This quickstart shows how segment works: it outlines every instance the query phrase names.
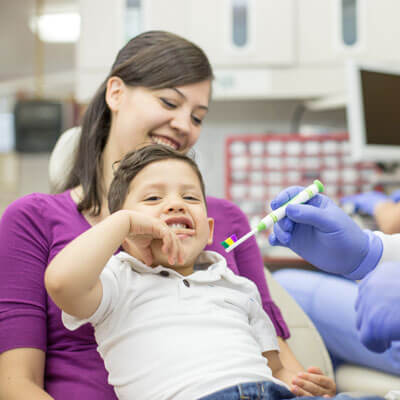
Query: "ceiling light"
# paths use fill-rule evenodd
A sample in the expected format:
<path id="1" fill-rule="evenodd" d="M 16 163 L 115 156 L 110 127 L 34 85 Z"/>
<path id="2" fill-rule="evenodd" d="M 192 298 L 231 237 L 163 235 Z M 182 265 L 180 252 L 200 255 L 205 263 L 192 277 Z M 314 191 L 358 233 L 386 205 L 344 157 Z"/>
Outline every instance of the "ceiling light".
<path id="1" fill-rule="evenodd" d="M 55 13 L 51 14 L 45 14 L 38 17 L 32 17 L 30 25 L 31 29 L 34 33 L 38 33 L 40 40 L 45 42 L 68 43 L 75 42 L 79 39 L 80 31 L 80 15 L 77 13 Z"/>

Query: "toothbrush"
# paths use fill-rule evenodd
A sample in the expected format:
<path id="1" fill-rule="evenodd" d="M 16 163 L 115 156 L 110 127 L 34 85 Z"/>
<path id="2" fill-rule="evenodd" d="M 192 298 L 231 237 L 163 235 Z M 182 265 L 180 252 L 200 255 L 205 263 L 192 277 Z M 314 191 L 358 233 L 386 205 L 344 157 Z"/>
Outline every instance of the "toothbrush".
<path id="1" fill-rule="evenodd" d="M 286 208 L 288 204 L 299 204 L 304 203 L 316 195 L 316 194 L 324 192 L 324 187 L 322 183 L 318 180 L 314 180 L 313 184 L 310 185 L 291 199 L 286 203 L 277 209 L 273 211 L 267 215 L 258 223 L 256 227 L 246 234 L 239 239 L 236 238 L 238 237 L 234 234 L 229 237 L 225 240 L 220 243 L 226 249 L 224 250 L 228 253 L 249 238 L 259 232 L 270 228 L 277 222 L 283 218 L 286 214 Z"/>

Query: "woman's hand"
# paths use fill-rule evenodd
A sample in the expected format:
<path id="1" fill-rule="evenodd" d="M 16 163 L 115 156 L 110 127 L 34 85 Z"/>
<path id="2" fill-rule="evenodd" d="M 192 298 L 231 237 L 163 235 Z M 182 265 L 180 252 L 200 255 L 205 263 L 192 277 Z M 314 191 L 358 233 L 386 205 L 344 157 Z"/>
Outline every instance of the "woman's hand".
<path id="1" fill-rule="evenodd" d="M 184 251 L 181 242 L 175 233 L 170 229 L 166 223 L 159 219 L 133 211 L 129 211 L 130 230 L 125 240 L 129 248 L 129 242 L 133 243 L 138 255 L 143 261 L 146 264 L 151 266 L 153 262 L 153 255 L 151 247 L 153 240 L 161 240 L 162 244 L 161 251 L 168 256 L 168 261 L 172 266 L 177 262 L 181 264 L 184 262 Z"/>
<path id="2" fill-rule="evenodd" d="M 297 396 L 317 396 L 330 397 L 336 395 L 336 385 L 334 381 L 330 378 L 324 375 L 320 369 L 316 367 L 311 367 L 307 369 L 307 372 L 302 372 L 298 373 L 296 377 L 292 380 L 292 384 L 291 391 Z"/>

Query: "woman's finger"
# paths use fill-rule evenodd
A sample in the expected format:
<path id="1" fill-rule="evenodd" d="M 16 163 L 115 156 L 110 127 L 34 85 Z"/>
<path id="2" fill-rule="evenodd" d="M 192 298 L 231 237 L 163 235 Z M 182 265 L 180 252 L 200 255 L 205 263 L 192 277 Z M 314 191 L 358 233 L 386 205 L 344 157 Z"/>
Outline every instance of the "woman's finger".
<path id="1" fill-rule="evenodd" d="M 297 396 L 313 396 L 313 394 L 309 392 L 308 392 L 299 386 L 295 385 L 293 385 L 291 389 L 292 393 L 293 393 Z"/>
<path id="2" fill-rule="evenodd" d="M 317 385 L 312 382 L 303 379 L 298 377 L 295 377 L 292 382 L 295 386 L 299 387 L 308 394 L 309 393 L 314 396 L 318 395 L 320 396 L 324 394 L 326 394 L 326 392 L 324 389 Z"/>
<path id="3" fill-rule="evenodd" d="M 306 370 L 309 372 L 302 372 L 297 375 L 293 382 L 299 386 L 306 389 L 314 395 L 319 395 L 321 396 L 326 394 L 330 395 L 334 395 L 336 392 L 336 385 L 332 379 L 324 375 L 320 369 L 313 369 L 317 367 L 313 367 Z"/>

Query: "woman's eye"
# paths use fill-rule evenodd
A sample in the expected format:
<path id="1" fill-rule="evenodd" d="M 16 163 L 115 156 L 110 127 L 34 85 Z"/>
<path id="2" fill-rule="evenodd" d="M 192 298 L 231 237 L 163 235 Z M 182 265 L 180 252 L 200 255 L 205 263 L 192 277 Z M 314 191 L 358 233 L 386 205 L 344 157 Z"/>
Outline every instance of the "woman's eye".
<path id="1" fill-rule="evenodd" d="M 174 103 L 172 103 L 164 98 L 161 98 L 161 100 L 164 104 L 166 106 L 169 108 L 173 109 L 177 107 Z"/>
<path id="2" fill-rule="evenodd" d="M 192 119 L 195 125 L 201 125 L 202 123 L 202 119 L 198 118 L 199 117 L 192 116 Z"/>

